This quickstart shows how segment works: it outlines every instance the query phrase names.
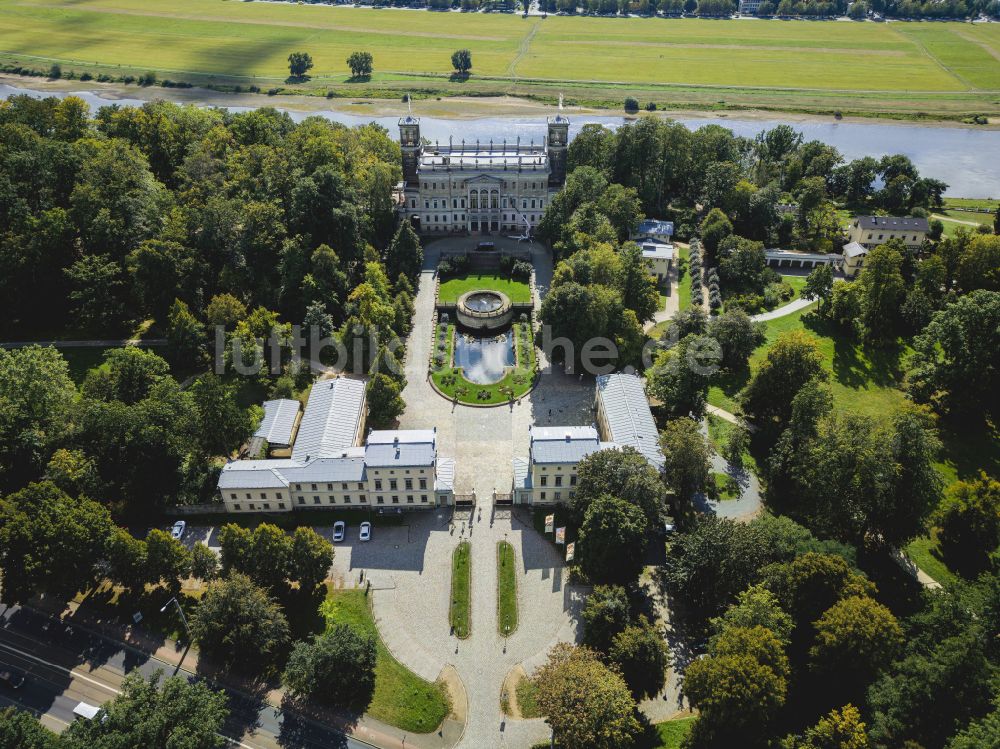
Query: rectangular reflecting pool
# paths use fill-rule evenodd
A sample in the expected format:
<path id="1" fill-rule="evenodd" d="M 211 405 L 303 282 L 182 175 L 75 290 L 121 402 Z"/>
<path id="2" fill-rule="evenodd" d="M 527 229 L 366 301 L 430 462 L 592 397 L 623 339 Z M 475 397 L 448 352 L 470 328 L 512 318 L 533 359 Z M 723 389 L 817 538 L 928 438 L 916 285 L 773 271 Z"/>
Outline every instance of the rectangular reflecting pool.
<path id="1" fill-rule="evenodd" d="M 489 338 L 480 338 L 456 331 L 454 345 L 454 366 L 463 368 L 464 376 L 470 382 L 483 385 L 496 383 L 503 379 L 507 368 L 515 366 L 516 361 L 512 331 Z"/>

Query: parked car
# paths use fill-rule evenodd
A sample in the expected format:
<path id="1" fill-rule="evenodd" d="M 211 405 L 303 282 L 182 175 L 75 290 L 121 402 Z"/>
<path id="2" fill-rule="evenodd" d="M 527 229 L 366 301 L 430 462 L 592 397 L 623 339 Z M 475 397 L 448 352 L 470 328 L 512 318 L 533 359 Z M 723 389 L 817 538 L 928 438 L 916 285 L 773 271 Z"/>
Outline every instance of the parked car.
<path id="1" fill-rule="evenodd" d="M 20 688 L 25 683 L 25 675 L 21 672 L 15 669 L 4 666 L 0 666 L 0 683 L 14 689 Z"/>
<path id="2" fill-rule="evenodd" d="M 186 523 L 184 520 L 180 520 L 175 522 L 171 529 L 171 534 L 172 538 L 176 540 L 180 540 L 183 538 L 186 528 Z"/>
<path id="3" fill-rule="evenodd" d="M 346 527 L 344 521 L 336 521 L 334 525 L 333 532 L 333 542 L 340 542 L 344 540 Z"/>
<path id="4" fill-rule="evenodd" d="M 665 522 L 663 526 L 664 531 L 665 535 L 669 536 L 673 534 L 676 530 L 674 522 Z"/>
<path id="5" fill-rule="evenodd" d="M 361 524 L 359 537 L 361 541 L 368 541 L 371 539 L 371 535 L 372 527 L 370 522 L 366 521 Z"/>

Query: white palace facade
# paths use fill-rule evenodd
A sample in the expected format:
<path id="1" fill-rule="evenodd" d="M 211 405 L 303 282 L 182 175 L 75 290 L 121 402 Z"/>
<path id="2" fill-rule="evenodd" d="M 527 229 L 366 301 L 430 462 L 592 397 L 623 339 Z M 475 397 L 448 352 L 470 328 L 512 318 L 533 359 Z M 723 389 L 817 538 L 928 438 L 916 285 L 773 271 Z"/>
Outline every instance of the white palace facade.
<path id="1" fill-rule="evenodd" d="M 424 143 L 421 138 L 419 118 L 408 115 L 399 120 L 404 185 L 402 213 L 421 234 L 457 234 L 486 235 L 514 232 L 521 234 L 533 232 L 552 197 L 565 183 L 569 120 L 561 115 L 548 119 L 547 137 L 540 143 L 506 142 L 456 142 L 452 138 L 447 145 Z"/>

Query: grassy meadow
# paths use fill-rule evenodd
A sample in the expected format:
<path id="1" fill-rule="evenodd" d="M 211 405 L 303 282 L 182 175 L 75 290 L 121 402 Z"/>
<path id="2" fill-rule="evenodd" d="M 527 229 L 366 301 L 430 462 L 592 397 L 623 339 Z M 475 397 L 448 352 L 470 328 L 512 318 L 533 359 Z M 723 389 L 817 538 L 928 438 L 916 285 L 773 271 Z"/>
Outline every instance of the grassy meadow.
<path id="1" fill-rule="evenodd" d="M 471 14 L 209 0 L 0 0 L 0 61 L 45 69 L 56 61 L 68 70 L 121 74 L 154 71 L 159 77 L 204 84 L 280 87 L 287 77 L 287 54 L 307 50 L 316 60 L 310 83 L 286 88 L 346 97 L 412 91 L 418 94 L 528 94 L 550 99 L 563 89 L 571 101 L 621 103 L 621 83 L 663 107 L 723 108 L 741 106 L 802 111 L 812 110 L 950 116 L 1000 110 L 1000 28 L 995 24 L 809 22 L 640 18 L 522 17 L 512 14 Z M 345 60 L 356 49 L 373 53 L 375 73 L 370 81 L 351 81 Z M 465 80 L 451 78 L 450 52 L 465 47 L 473 52 L 473 76 Z"/>

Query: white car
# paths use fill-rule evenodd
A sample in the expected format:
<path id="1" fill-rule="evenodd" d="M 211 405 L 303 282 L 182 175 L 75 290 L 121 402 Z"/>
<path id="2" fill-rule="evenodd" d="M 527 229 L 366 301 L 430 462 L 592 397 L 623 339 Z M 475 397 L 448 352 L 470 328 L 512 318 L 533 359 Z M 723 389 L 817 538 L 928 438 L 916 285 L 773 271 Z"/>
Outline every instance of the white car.
<path id="1" fill-rule="evenodd" d="M 333 528 L 333 542 L 340 542 L 344 540 L 345 534 L 345 525 L 344 521 L 336 521 Z"/>
<path id="2" fill-rule="evenodd" d="M 180 540 L 183 538 L 186 528 L 186 523 L 184 520 L 180 520 L 175 522 L 171 529 L 171 534 L 172 538 L 176 540 Z"/>
<path id="3" fill-rule="evenodd" d="M 360 530 L 359 539 L 362 541 L 369 541 L 371 538 L 371 533 L 372 527 L 370 522 L 364 521 L 366 522 L 361 523 Z"/>

